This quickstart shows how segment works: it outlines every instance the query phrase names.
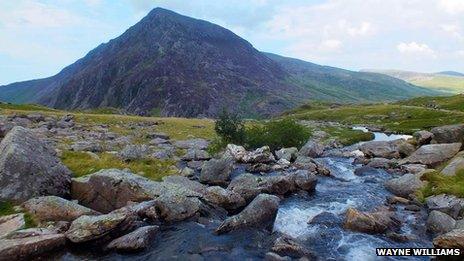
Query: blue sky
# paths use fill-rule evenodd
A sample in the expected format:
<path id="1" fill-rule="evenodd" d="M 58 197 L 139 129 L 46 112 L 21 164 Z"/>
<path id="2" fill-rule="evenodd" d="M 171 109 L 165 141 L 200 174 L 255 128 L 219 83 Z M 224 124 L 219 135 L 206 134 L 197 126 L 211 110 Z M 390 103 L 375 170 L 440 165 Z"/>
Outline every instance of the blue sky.
<path id="1" fill-rule="evenodd" d="M 269 0 L 250 0 L 246 1 L 218 0 L 76 0 L 0 0 L 0 85 L 18 81 L 50 76 L 80 58 L 99 44 L 118 36 L 148 13 L 153 7 L 163 7 L 190 16 L 210 21 L 224 26 L 251 42 L 257 49 L 311 61 L 316 63 L 356 70 L 368 68 L 383 69 L 398 69 L 428 72 L 447 70 L 464 71 L 464 0 L 289 0 L 285 1 Z"/>

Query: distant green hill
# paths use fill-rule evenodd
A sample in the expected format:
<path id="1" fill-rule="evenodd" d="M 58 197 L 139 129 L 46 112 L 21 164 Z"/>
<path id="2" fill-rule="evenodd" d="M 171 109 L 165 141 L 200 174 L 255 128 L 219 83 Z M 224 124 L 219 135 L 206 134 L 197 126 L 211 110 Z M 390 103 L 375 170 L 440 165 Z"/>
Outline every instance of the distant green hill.
<path id="1" fill-rule="evenodd" d="M 363 70 L 365 71 L 381 73 L 387 75 L 404 80 L 413 84 L 419 86 L 425 87 L 430 89 L 442 91 L 455 94 L 460 93 L 464 93 L 464 74 L 458 72 L 450 71 L 446 71 L 435 73 L 424 73 L 407 71 L 393 70 Z"/>

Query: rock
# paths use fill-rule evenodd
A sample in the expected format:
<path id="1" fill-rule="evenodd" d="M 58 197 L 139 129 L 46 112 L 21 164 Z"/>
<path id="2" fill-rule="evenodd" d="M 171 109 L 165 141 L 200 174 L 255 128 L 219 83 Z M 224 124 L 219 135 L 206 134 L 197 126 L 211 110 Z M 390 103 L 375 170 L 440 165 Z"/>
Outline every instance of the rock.
<path id="1" fill-rule="evenodd" d="M 440 195 L 428 197 L 426 200 L 426 204 L 430 211 L 431 210 L 436 210 L 440 211 L 449 215 L 455 219 L 459 217 L 462 213 L 464 206 L 464 199 L 458 198 L 452 195 L 440 194 Z"/>
<path id="2" fill-rule="evenodd" d="M 457 248 L 464 249 L 464 229 L 455 229 L 447 233 L 434 238 L 433 243 L 436 248 Z"/>
<path id="3" fill-rule="evenodd" d="M 420 146 L 425 145 L 430 143 L 433 137 L 433 133 L 432 133 L 428 131 L 422 130 L 414 133 L 413 136 L 416 140 L 418 145 Z"/>
<path id="4" fill-rule="evenodd" d="M 293 147 L 289 148 L 283 148 L 279 150 L 275 151 L 276 158 L 277 160 L 284 159 L 288 161 L 288 162 L 292 162 L 293 161 L 297 158 L 298 150 L 296 147 Z"/>
<path id="5" fill-rule="evenodd" d="M 71 149 L 74 151 L 87 151 L 97 153 L 103 152 L 103 148 L 98 142 L 92 141 L 87 141 L 83 140 L 85 141 L 78 141 L 74 142 L 71 146 Z"/>
<path id="6" fill-rule="evenodd" d="M 265 193 L 277 195 L 284 195 L 296 187 L 289 178 L 288 176 L 278 175 L 280 176 L 271 176 L 261 177 L 255 176 L 251 174 L 246 173 L 239 176 L 232 180 L 227 189 L 239 194 L 248 202 L 254 199 L 257 195 L 261 193 Z"/>
<path id="7" fill-rule="evenodd" d="M 411 145 L 404 140 L 400 139 L 399 140 L 389 141 L 372 141 L 366 142 L 361 145 L 359 149 L 368 157 L 375 157 L 391 159 L 404 157 L 409 155 L 416 149 Z"/>
<path id="8" fill-rule="evenodd" d="M 24 228 L 25 226 L 24 214 L 20 213 L 21 214 L 15 214 L 3 216 L 0 217 L 0 238 L 14 231 Z"/>
<path id="9" fill-rule="evenodd" d="M 317 167 L 318 168 L 315 161 L 311 158 L 306 156 L 299 155 L 295 161 L 294 163 L 295 167 L 302 169 L 305 169 L 313 172 L 317 171 Z"/>
<path id="10" fill-rule="evenodd" d="M 410 202 L 411 201 L 407 199 L 402 197 L 394 196 L 390 196 L 392 197 L 387 198 L 387 203 L 390 204 L 409 204 Z"/>
<path id="11" fill-rule="evenodd" d="M 83 215 L 97 215 L 101 214 L 93 210 L 80 205 L 74 202 L 66 200 L 62 198 L 54 196 L 45 196 L 31 199 L 22 204 L 26 211 L 33 216 L 34 220 L 39 222 L 50 221 L 72 221 L 79 217 Z"/>
<path id="12" fill-rule="evenodd" d="M 245 206 L 246 202 L 244 198 L 239 194 L 229 190 L 223 188 L 218 186 L 207 187 L 205 195 L 205 200 L 211 203 L 224 208 L 225 210 L 233 211 Z"/>
<path id="13" fill-rule="evenodd" d="M 169 140 L 170 138 L 168 134 L 161 132 L 156 132 L 152 133 L 148 133 L 146 136 L 147 138 L 152 139 L 158 139 Z"/>
<path id="14" fill-rule="evenodd" d="M 193 169 L 197 170 L 201 170 L 203 166 L 203 164 L 206 162 L 202 161 L 188 161 L 187 163 L 187 167 Z"/>
<path id="15" fill-rule="evenodd" d="M 206 184 L 215 185 L 228 185 L 230 178 L 230 174 L 233 168 L 233 163 L 228 157 L 224 157 L 220 159 L 212 159 L 204 163 L 200 174 L 199 181 Z"/>
<path id="16" fill-rule="evenodd" d="M 295 239 L 291 238 L 287 236 L 279 236 L 281 237 L 277 238 L 271 250 L 276 253 L 283 256 L 288 256 L 294 258 L 308 257 L 312 257 L 313 255 L 310 250 L 305 247 Z"/>
<path id="17" fill-rule="evenodd" d="M 173 175 L 169 176 L 163 177 L 163 181 L 166 182 L 170 183 L 177 184 L 187 189 L 198 193 L 202 195 L 206 193 L 207 186 L 204 185 L 196 181 L 190 179 L 186 177 Z"/>
<path id="18" fill-rule="evenodd" d="M 283 257 L 277 254 L 278 253 L 269 252 L 265 254 L 265 256 L 264 260 L 267 261 L 290 261 L 293 259 L 287 256 Z"/>
<path id="19" fill-rule="evenodd" d="M 246 150 L 244 147 L 232 144 L 228 144 L 226 148 L 226 152 L 225 154 L 229 155 L 238 162 L 243 162 L 244 157 L 246 156 L 248 152 Z"/>
<path id="20" fill-rule="evenodd" d="M 202 195 L 185 188 L 180 185 L 168 182 L 155 182 L 140 176 L 133 174 L 129 172 L 115 169 L 107 169 L 87 176 L 73 179 L 72 184 L 72 198 L 78 200 L 80 204 L 103 213 L 107 213 L 113 210 L 126 206 L 128 202 L 140 202 L 150 200 L 156 198 L 161 195 L 174 193 L 180 195 L 198 197 Z"/>
<path id="21" fill-rule="evenodd" d="M 149 157 L 150 151 L 149 147 L 145 145 L 128 145 L 124 147 L 124 149 L 119 153 L 119 157 L 123 160 L 126 161 L 130 161 L 148 158 Z"/>
<path id="22" fill-rule="evenodd" d="M 65 196 L 69 195 L 71 179 L 71 173 L 68 168 L 64 166 L 56 155 L 55 150 L 49 146 L 46 142 L 40 141 L 31 130 L 20 127 L 14 127 L 0 143 L 0 200 L 9 201 L 20 203 L 33 197 L 47 195 Z"/>
<path id="23" fill-rule="evenodd" d="M 155 138 L 149 141 L 150 146 L 151 145 L 153 145 L 157 146 L 155 145 L 165 144 L 169 144 L 170 142 L 169 140 L 161 138 Z"/>
<path id="24" fill-rule="evenodd" d="M 346 217 L 344 227 L 351 230 L 360 232 L 369 233 L 383 233 L 389 230 L 399 227 L 399 222 L 394 216 L 394 212 L 386 211 L 381 211 L 369 213 L 359 211 L 353 208 L 349 208 L 346 213 Z"/>
<path id="25" fill-rule="evenodd" d="M 427 228 L 427 230 L 435 234 L 443 234 L 448 232 L 454 229 L 456 222 L 453 218 L 446 214 L 442 212 L 436 210 L 432 210 L 429 214 L 426 224 Z"/>
<path id="26" fill-rule="evenodd" d="M 203 150 L 192 148 L 194 149 L 188 149 L 184 156 L 182 156 L 182 160 L 188 161 L 197 160 L 206 160 L 211 159 L 211 157 L 208 152 L 207 152 Z"/>
<path id="27" fill-rule="evenodd" d="M 317 142 L 310 140 L 300 149 L 299 153 L 300 155 L 309 157 L 314 158 L 322 156 L 322 155 L 324 152 L 324 146 L 321 144 Z"/>
<path id="28" fill-rule="evenodd" d="M 408 163 L 414 163 L 426 165 L 430 167 L 435 167 L 448 160 L 455 156 L 459 151 L 461 147 L 461 143 L 451 143 L 449 144 L 435 144 L 425 145 L 421 147 L 411 155 L 405 159 L 400 162 L 399 161 L 400 165 Z"/>
<path id="29" fill-rule="evenodd" d="M 270 163 L 275 161 L 275 159 L 268 146 L 264 146 L 262 147 L 257 149 L 251 152 L 249 152 L 244 156 L 242 160 L 244 163 L 248 163 L 252 164 L 257 163 Z"/>
<path id="30" fill-rule="evenodd" d="M 192 169 L 188 167 L 185 167 L 181 170 L 180 171 L 179 175 L 187 177 L 191 177 L 194 176 L 195 171 Z"/>
<path id="31" fill-rule="evenodd" d="M 246 170 L 251 173 L 266 173 L 271 171 L 272 169 L 272 167 L 270 165 L 262 163 L 256 163 L 258 164 L 248 165 L 247 164 Z"/>
<path id="32" fill-rule="evenodd" d="M 464 219 L 459 219 L 461 220 L 456 220 L 455 230 L 456 229 L 464 229 Z"/>
<path id="33" fill-rule="evenodd" d="M 312 224 L 323 225 L 328 227 L 332 227 L 341 225 L 342 223 L 341 217 L 340 219 L 339 216 L 330 212 L 323 212 L 313 217 L 312 219 L 308 220 L 308 224 Z"/>
<path id="34" fill-rule="evenodd" d="M 107 249 L 125 252 L 129 252 L 138 251 L 144 250 L 149 247 L 156 235 L 159 229 L 159 226 L 145 226 L 138 229 L 130 233 L 116 239 L 112 241 L 108 244 Z"/>
<path id="35" fill-rule="evenodd" d="M 218 234 L 221 234 L 240 229 L 246 228 L 263 229 L 267 229 L 272 230 L 273 225 L 276 217 L 279 205 L 280 199 L 276 196 L 265 194 L 259 194 L 245 209 L 238 214 L 234 216 L 228 218 L 214 231 Z"/>
<path id="36" fill-rule="evenodd" d="M 433 133 L 433 142 L 438 143 L 462 143 L 464 140 L 464 124 L 457 124 L 455 125 L 451 125 L 436 127 L 431 130 L 431 133 Z"/>
<path id="37" fill-rule="evenodd" d="M 66 242 L 66 237 L 62 234 L 48 234 L 44 235 L 13 239 L 8 239 L 6 238 L 0 239 L 0 260 L 18 260 L 29 259 L 33 257 L 44 253 L 48 253 L 54 250 L 64 246 Z"/>
<path id="38" fill-rule="evenodd" d="M 405 173 L 416 174 L 417 174 L 426 170 L 427 168 L 427 166 L 422 164 L 404 164 L 406 165 L 401 165 L 401 167 L 400 167 Z"/>
<path id="39" fill-rule="evenodd" d="M 174 146 L 175 146 L 182 149 L 194 149 L 205 150 L 208 148 L 209 144 L 209 143 L 207 140 L 199 138 L 194 138 L 196 139 L 193 139 L 177 141 L 174 142 Z"/>
<path id="40" fill-rule="evenodd" d="M 195 197 L 188 197 L 183 195 L 167 194 L 159 197 L 155 200 L 155 204 L 157 212 L 158 217 L 162 220 L 166 222 L 175 222 L 184 220 L 190 218 L 194 216 L 201 211 L 203 207 L 203 203 L 199 199 Z"/>
<path id="41" fill-rule="evenodd" d="M 413 241 L 417 240 L 417 237 L 411 234 L 401 234 L 393 232 L 387 232 L 386 235 L 389 238 L 397 242 L 406 242 Z"/>
<path id="42" fill-rule="evenodd" d="M 395 167 L 396 164 L 397 163 L 389 159 L 383 158 L 372 158 L 366 166 L 369 167 L 374 168 L 389 169 Z"/>
<path id="43" fill-rule="evenodd" d="M 454 158 L 453 157 L 450 161 L 442 170 L 441 173 L 446 176 L 453 176 L 457 174 L 460 171 L 464 170 L 464 151 L 460 151 Z"/>
<path id="44" fill-rule="evenodd" d="M 397 196 L 403 197 L 407 198 L 409 195 L 414 193 L 418 190 L 424 185 L 423 181 L 421 181 L 419 175 L 417 174 L 404 174 L 403 176 L 396 178 L 391 179 L 385 182 L 385 187 L 391 192 Z"/>
<path id="45" fill-rule="evenodd" d="M 309 192 L 314 192 L 316 188 L 317 182 L 317 176 L 312 173 L 306 170 L 298 170 L 291 174 L 290 173 L 290 178 L 294 183 L 297 189 L 300 189 Z"/>
<path id="46" fill-rule="evenodd" d="M 124 226 L 127 221 L 133 219 L 133 214 L 123 211 L 115 211 L 108 214 L 95 216 L 89 216 L 85 215 L 78 218 L 71 223 L 69 230 L 65 233 L 67 238 L 74 243 L 79 243 L 86 242 L 98 239 L 103 237 L 107 235 L 111 232 L 117 231 L 119 227 L 120 228 Z"/>

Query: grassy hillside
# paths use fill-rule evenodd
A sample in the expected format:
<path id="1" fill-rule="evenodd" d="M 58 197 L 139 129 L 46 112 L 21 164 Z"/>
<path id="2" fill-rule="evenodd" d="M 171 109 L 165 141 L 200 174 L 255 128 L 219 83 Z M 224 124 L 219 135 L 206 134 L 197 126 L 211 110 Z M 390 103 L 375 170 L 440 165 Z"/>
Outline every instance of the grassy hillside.
<path id="1" fill-rule="evenodd" d="M 464 77 L 458 77 L 446 76 L 436 75 L 436 76 L 424 78 L 413 79 L 408 81 L 416 85 L 425 87 L 438 90 L 450 92 L 455 93 L 464 93 Z"/>
<path id="2" fill-rule="evenodd" d="M 460 123 L 464 122 L 464 96 L 459 95 L 450 97 L 438 97 L 418 98 L 401 102 L 395 103 L 360 105 L 333 105 L 320 103 L 306 105 L 287 113 L 286 117 L 292 117 L 303 120 L 314 120 L 339 122 L 345 124 L 350 124 L 369 125 L 382 127 L 388 130 L 403 133 L 412 133 L 415 131 L 423 129 L 429 129 L 436 126 Z M 427 105 L 434 101 L 440 107 L 432 107 Z"/>

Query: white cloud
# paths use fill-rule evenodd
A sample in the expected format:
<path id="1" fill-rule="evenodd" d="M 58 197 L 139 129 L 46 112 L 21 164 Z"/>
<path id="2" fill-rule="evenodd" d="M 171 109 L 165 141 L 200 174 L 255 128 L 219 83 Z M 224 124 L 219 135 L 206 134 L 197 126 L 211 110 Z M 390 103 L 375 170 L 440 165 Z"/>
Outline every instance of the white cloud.
<path id="1" fill-rule="evenodd" d="M 464 50 L 460 50 L 456 52 L 457 55 L 463 57 L 464 57 Z"/>
<path id="2" fill-rule="evenodd" d="M 373 32 L 372 24 L 368 22 L 363 22 L 357 27 L 349 27 L 348 26 L 347 31 L 350 36 L 361 36 L 366 35 L 372 32 Z"/>
<path id="3" fill-rule="evenodd" d="M 402 42 L 397 45 L 397 50 L 401 53 L 405 54 L 418 55 L 434 56 L 435 52 L 426 44 L 422 43 L 411 42 L 407 43 Z"/>
<path id="4" fill-rule="evenodd" d="M 332 39 L 331 39 L 323 41 L 320 45 L 320 49 L 324 51 L 331 51 L 338 50 L 342 47 L 342 43 L 340 40 Z"/>
<path id="5" fill-rule="evenodd" d="M 439 7 L 446 12 L 450 14 L 458 14 L 462 12 L 464 12 L 464 1 L 462 0 L 440 0 L 439 3 Z"/>
<path id="6" fill-rule="evenodd" d="M 445 32 L 460 40 L 464 40 L 464 35 L 462 35 L 460 28 L 460 26 L 456 24 L 445 24 L 440 27 L 445 31 Z"/>

